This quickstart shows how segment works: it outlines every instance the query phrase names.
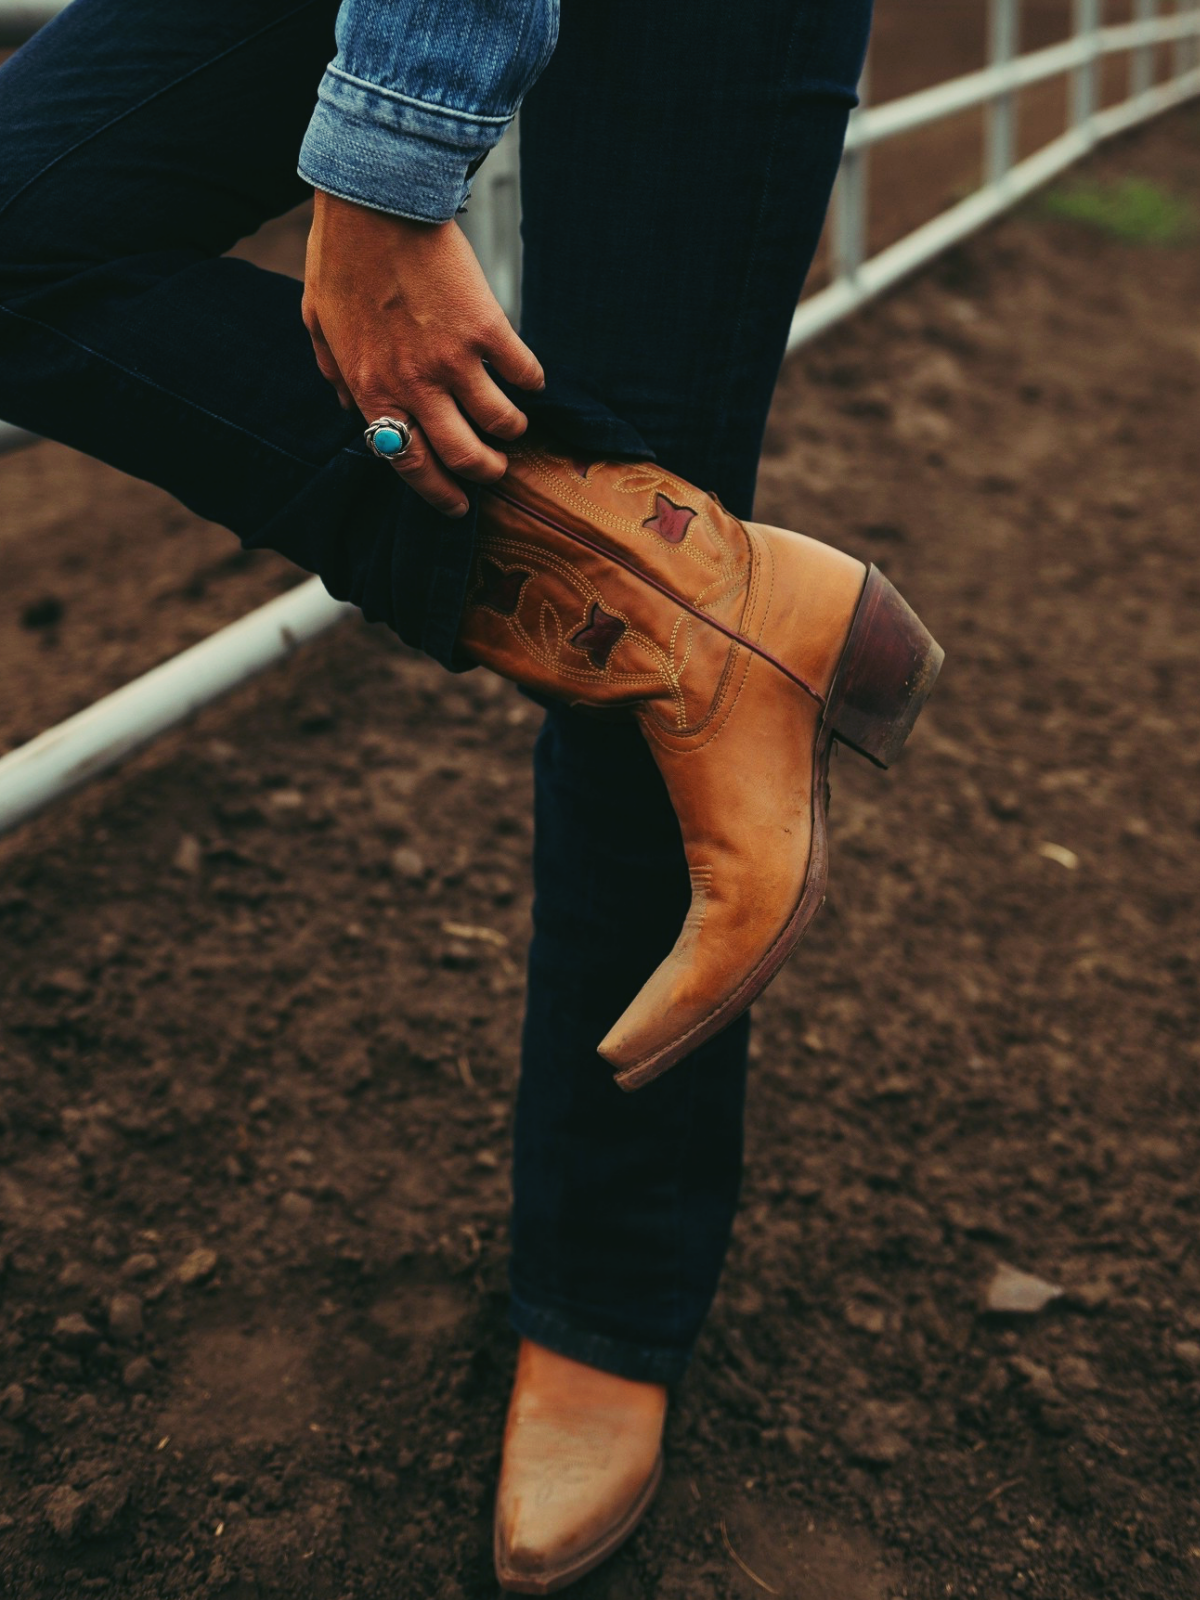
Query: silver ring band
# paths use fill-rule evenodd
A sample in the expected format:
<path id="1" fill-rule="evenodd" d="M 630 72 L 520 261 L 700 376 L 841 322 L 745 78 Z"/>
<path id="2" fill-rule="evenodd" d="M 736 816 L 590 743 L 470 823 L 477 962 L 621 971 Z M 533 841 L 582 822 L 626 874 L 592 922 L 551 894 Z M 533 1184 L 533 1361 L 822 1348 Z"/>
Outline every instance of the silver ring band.
<path id="1" fill-rule="evenodd" d="M 364 438 L 368 446 L 378 458 L 389 461 L 395 461 L 409 449 L 412 441 L 412 431 L 409 425 L 398 419 L 385 416 L 373 420 L 364 431 Z"/>

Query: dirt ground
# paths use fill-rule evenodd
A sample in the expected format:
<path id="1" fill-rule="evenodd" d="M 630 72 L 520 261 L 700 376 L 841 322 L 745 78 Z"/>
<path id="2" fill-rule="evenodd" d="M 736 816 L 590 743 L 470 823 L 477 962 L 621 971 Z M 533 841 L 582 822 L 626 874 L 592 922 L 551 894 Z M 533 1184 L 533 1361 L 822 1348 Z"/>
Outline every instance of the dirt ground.
<path id="1" fill-rule="evenodd" d="M 834 771 L 832 899 L 805 944 L 757 1010 L 745 1196 L 721 1297 L 670 1416 L 668 1477 L 658 1505 L 624 1552 L 575 1591 L 584 1600 L 886 1600 L 1200 1597 L 1200 1339 L 1197 847 L 1200 801 L 1196 534 L 1200 249 L 1127 245 L 1030 207 L 788 364 L 773 415 L 757 512 L 844 545 L 897 580 L 947 648 L 947 669 L 903 763 L 884 776 L 845 756 Z M 491 1596 L 490 1504 L 514 1344 L 503 1315 L 510 1113 L 528 912 L 529 753 L 538 714 L 494 677 L 449 678 L 381 632 L 352 622 L 0 847 L 0 1593 L 21 1600 L 94 1593 L 124 1600 L 475 1600 Z M 12 746 L 295 581 L 274 557 L 249 557 L 157 493 L 50 444 L 0 461 L 0 749 Z M 1143 176 L 1200 196 L 1200 110 L 1160 122 L 1090 162 L 1094 177 Z M 1037 1315 L 988 1314 L 982 1297 L 1002 1262 L 1064 1289 Z"/>

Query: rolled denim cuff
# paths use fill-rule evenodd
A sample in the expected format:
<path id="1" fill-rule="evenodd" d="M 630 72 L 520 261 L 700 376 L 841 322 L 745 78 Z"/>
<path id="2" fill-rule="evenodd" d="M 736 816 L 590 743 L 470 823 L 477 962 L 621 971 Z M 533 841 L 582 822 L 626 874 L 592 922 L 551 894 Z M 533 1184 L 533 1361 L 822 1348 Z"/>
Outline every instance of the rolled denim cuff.
<path id="1" fill-rule="evenodd" d="M 513 1290 L 510 1300 L 510 1321 L 518 1334 L 565 1357 L 633 1381 L 669 1385 L 679 1382 L 685 1374 L 692 1355 L 692 1350 L 638 1344 L 593 1331 L 561 1309 L 536 1305 Z"/>
<path id="2" fill-rule="evenodd" d="M 313 187 L 386 213 L 433 223 L 448 221 L 461 209 L 469 194 L 472 174 L 504 133 L 509 117 L 472 117 L 420 102 L 354 78 L 331 66 L 320 83 L 317 104 L 301 147 L 298 174 Z"/>

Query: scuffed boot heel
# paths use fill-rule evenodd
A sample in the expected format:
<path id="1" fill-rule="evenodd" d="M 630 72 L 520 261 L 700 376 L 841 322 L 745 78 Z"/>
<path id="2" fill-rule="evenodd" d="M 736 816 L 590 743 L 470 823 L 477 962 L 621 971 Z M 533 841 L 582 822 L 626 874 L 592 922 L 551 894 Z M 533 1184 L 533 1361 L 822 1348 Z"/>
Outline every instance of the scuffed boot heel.
<path id="1" fill-rule="evenodd" d="M 873 565 L 870 569 L 828 698 L 824 721 L 834 737 L 885 769 L 897 758 L 938 676 L 945 653 L 891 583 Z"/>

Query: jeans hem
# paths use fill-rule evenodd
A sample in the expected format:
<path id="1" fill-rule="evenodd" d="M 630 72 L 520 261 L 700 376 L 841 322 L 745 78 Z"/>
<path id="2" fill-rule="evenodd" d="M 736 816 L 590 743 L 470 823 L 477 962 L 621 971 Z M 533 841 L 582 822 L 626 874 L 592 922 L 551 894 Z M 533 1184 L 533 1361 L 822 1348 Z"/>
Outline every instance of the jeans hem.
<path id="1" fill-rule="evenodd" d="M 513 1291 L 510 1301 L 510 1322 L 519 1334 L 565 1357 L 633 1381 L 670 1385 L 679 1382 L 685 1374 L 691 1359 L 692 1350 L 640 1344 L 585 1329 L 559 1310 L 533 1304 Z"/>

